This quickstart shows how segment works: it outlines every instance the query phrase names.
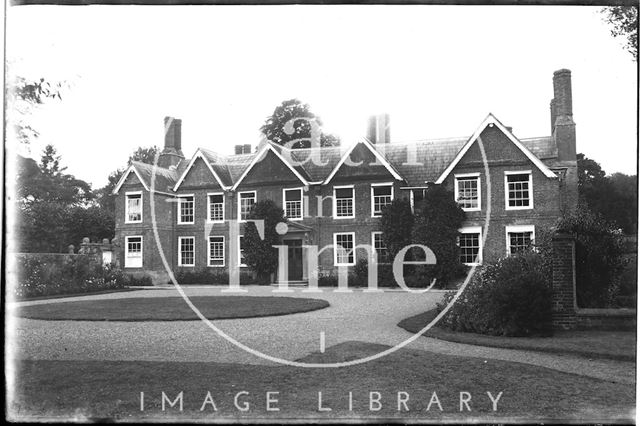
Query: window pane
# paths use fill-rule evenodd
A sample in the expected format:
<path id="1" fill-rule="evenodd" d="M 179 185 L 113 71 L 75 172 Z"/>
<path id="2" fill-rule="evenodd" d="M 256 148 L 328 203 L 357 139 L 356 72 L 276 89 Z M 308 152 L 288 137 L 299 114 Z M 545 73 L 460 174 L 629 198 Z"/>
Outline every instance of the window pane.
<path id="1" fill-rule="evenodd" d="M 185 238 L 180 238 L 180 264 L 184 266 L 190 266 L 194 265 L 194 260 L 195 256 L 194 249 L 194 237 L 187 237 Z"/>
<path id="2" fill-rule="evenodd" d="M 194 221 L 194 199 L 193 195 L 188 197 L 180 197 L 180 214 L 179 223 L 190 223 Z"/>
<path id="3" fill-rule="evenodd" d="M 225 257 L 224 241 L 224 237 L 209 237 L 209 266 L 223 266 Z"/>
<path id="4" fill-rule="evenodd" d="M 532 232 L 509 232 L 509 240 L 510 244 L 509 251 L 512 254 L 519 253 L 527 250 L 531 246 L 532 240 Z"/>
<path id="5" fill-rule="evenodd" d="M 301 201 L 302 197 L 302 191 L 298 189 L 295 189 L 291 190 L 285 190 L 285 196 L 287 201 Z"/>
<path id="6" fill-rule="evenodd" d="M 335 189 L 336 217 L 349 217 L 353 216 L 353 188 L 340 188 Z"/>
<path id="7" fill-rule="evenodd" d="M 137 222 L 142 221 L 142 198 L 141 194 L 136 194 L 132 195 L 126 195 L 127 209 L 127 222 Z"/>
<path id="8" fill-rule="evenodd" d="M 335 190 L 335 194 L 336 198 L 352 198 L 353 192 L 353 188 L 338 188 L 336 189 Z"/>
<path id="9" fill-rule="evenodd" d="M 458 197 L 458 202 L 463 209 L 471 209 L 479 207 L 479 195 L 478 191 L 479 183 L 479 177 L 472 177 L 470 178 L 457 178 L 458 190 L 457 199 Z"/>
<path id="10" fill-rule="evenodd" d="M 252 207 L 255 203 L 255 194 L 251 192 L 252 193 L 240 193 L 240 220 L 246 220 L 250 213 Z"/>
<path id="11" fill-rule="evenodd" d="M 224 197 L 221 193 L 216 195 L 209 195 L 209 210 L 210 214 L 209 221 L 220 221 L 224 220 Z"/>
<path id="12" fill-rule="evenodd" d="M 240 250 L 239 257 L 239 261 L 240 265 L 244 265 L 246 261 L 245 262 L 244 251 L 244 238 L 243 236 L 239 236 L 239 252 Z"/>
<path id="13" fill-rule="evenodd" d="M 387 205 L 391 204 L 392 200 L 392 186 L 373 186 L 373 216 L 380 216 L 382 213 L 382 209 Z"/>
<path id="14" fill-rule="evenodd" d="M 373 244 L 374 242 L 374 248 L 377 255 L 377 263 L 386 263 L 389 261 L 388 256 L 388 251 L 383 239 L 382 233 L 374 233 Z"/>
<path id="15" fill-rule="evenodd" d="M 475 263 L 479 263 L 479 258 L 478 258 L 480 246 L 479 242 L 480 240 L 480 233 L 464 233 L 459 236 L 460 258 L 460 262 L 467 264 Z"/>
<path id="16" fill-rule="evenodd" d="M 529 191 L 529 184 L 530 174 L 518 174 L 516 175 L 507 175 L 507 180 L 508 202 L 509 207 L 526 207 L 530 206 Z"/>
<path id="17" fill-rule="evenodd" d="M 353 234 L 336 234 L 336 245 L 335 249 L 337 254 L 337 264 L 354 264 L 353 241 Z"/>
<path id="18" fill-rule="evenodd" d="M 302 218 L 302 190 L 295 189 L 293 190 L 285 190 L 285 216 L 292 219 L 298 219 Z"/>

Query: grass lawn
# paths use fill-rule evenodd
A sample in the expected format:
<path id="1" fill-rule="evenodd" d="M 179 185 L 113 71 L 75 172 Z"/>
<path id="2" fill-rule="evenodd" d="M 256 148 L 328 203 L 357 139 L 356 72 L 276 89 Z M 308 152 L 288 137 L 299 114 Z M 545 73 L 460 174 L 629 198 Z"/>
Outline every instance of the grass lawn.
<path id="1" fill-rule="evenodd" d="M 8 401 L 9 418 L 14 420 L 74 418 L 78 420 L 176 420 L 192 418 L 209 421 L 247 420 L 276 422 L 288 419 L 335 421 L 374 419 L 444 421 L 570 421 L 595 422 L 632 421 L 636 389 L 630 385 L 618 384 L 518 363 L 434 354 L 424 351 L 404 349 L 382 359 L 354 367 L 322 369 L 192 362 L 81 361 L 35 360 L 17 362 L 15 385 Z M 356 342 L 348 342 L 327 349 L 327 353 L 311 355 L 303 360 L 310 362 L 333 362 L 357 358 L 385 349 L 379 345 Z M 183 391 L 183 411 L 168 405 L 162 410 L 162 391 L 172 401 Z M 271 395 L 280 411 L 266 411 L 266 392 L 280 392 Z M 234 404 L 234 396 L 243 391 L 238 401 L 250 403 L 248 411 L 239 411 Z M 460 392 L 470 393 L 469 412 L 465 406 L 460 411 Z M 380 393 L 380 411 L 376 403 L 370 406 L 370 392 Z M 398 410 L 398 392 L 406 392 L 407 402 Z M 209 404 L 200 411 L 209 391 L 217 411 Z M 495 398 L 502 392 L 495 412 L 487 391 Z M 318 392 L 322 392 L 322 406 L 332 411 L 318 411 Z M 440 406 L 434 403 L 427 409 L 435 391 Z M 140 411 L 140 392 L 144 392 L 144 411 Z M 353 397 L 352 411 L 348 405 L 350 390 Z"/>
<path id="2" fill-rule="evenodd" d="M 636 333 L 632 331 L 556 331 L 552 337 L 513 337 L 493 336 L 470 333 L 457 332 L 438 327 L 433 327 L 424 335 L 426 336 L 448 341 L 483 346 L 580 355 L 591 358 L 602 358 L 629 361 L 636 361 Z M 412 333 L 417 333 L 435 318 L 438 312 L 434 309 L 418 315 L 404 319 L 397 325 Z"/>
<path id="3" fill-rule="evenodd" d="M 24 306 L 17 309 L 17 315 L 27 318 L 49 320 L 121 321 L 171 321 L 200 320 L 181 297 L 149 297 L 147 298 L 131 298 L 75 301 Z M 329 303 L 324 300 L 304 298 L 278 297 L 223 296 L 195 296 L 189 298 L 207 319 L 244 318 L 283 315 L 311 311 L 328 307 Z"/>
<path id="4" fill-rule="evenodd" d="M 33 301 L 64 298 L 106 294 L 113 293 L 133 291 L 138 290 L 134 288 L 121 288 L 119 289 L 112 289 L 90 292 L 79 293 L 59 294 L 43 296 L 27 297 L 14 297 L 8 300 L 10 302 Z"/>

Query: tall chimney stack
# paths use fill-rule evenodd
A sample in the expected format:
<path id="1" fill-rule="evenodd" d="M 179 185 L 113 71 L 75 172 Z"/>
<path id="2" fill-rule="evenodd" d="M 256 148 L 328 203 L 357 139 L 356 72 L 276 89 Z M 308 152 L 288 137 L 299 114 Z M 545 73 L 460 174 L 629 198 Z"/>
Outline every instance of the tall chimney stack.
<path id="1" fill-rule="evenodd" d="M 164 131 L 165 135 L 164 148 L 159 157 L 158 166 L 168 168 L 172 166 L 176 166 L 184 157 L 181 148 L 181 120 L 171 117 L 164 117 Z"/>
<path id="2" fill-rule="evenodd" d="M 385 144 L 390 142 L 390 118 L 389 114 L 380 114 L 369 117 L 367 129 L 367 137 L 372 143 L 377 144 Z"/>
<path id="3" fill-rule="evenodd" d="M 554 72 L 553 81 L 554 98 L 552 100 L 550 105 L 552 126 L 552 134 L 555 140 L 558 151 L 558 160 L 563 161 L 576 161 L 576 141 L 575 124 L 573 120 L 572 105 L 571 71 L 567 69 L 562 69 Z"/>

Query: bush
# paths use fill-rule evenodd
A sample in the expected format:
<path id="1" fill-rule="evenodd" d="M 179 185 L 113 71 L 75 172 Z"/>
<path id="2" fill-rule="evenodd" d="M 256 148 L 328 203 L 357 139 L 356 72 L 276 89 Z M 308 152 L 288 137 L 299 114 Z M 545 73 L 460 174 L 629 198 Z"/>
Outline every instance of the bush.
<path id="1" fill-rule="evenodd" d="M 551 275 L 541 255 L 533 252 L 528 252 L 502 259 L 496 263 L 485 266 L 479 270 L 454 304 L 440 322 L 441 326 L 457 331 L 494 335 L 513 336 L 550 335 L 552 330 L 551 315 L 552 306 L 551 295 Z M 438 306 L 439 311 L 443 310 L 455 295 L 450 292 Z"/>
<path id="2" fill-rule="evenodd" d="M 225 271 L 214 271 L 207 269 L 190 270 L 180 269 L 175 274 L 176 281 L 181 285 L 198 284 L 196 285 L 208 284 L 229 285 L 229 274 Z M 247 285 L 258 283 L 251 273 L 247 272 L 240 272 L 240 284 Z M 173 284 L 172 280 L 169 280 L 168 284 Z"/>
<path id="3" fill-rule="evenodd" d="M 26 298 L 64 294 L 83 293 L 124 288 L 127 284 L 127 279 L 121 270 L 112 265 L 102 266 L 90 257 L 81 255 L 64 255 L 30 254 L 16 257 L 17 281 L 14 290 L 14 295 L 19 298 Z"/>
<path id="4" fill-rule="evenodd" d="M 574 235 L 576 239 L 575 251 L 576 271 L 576 294 L 578 306 L 582 308 L 596 308 L 615 307 L 617 297 L 620 291 L 621 276 L 628 261 L 624 256 L 625 248 L 625 240 L 622 231 L 599 215 L 592 212 L 584 206 L 580 207 L 560 220 L 557 227 L 558 231 Z"/>

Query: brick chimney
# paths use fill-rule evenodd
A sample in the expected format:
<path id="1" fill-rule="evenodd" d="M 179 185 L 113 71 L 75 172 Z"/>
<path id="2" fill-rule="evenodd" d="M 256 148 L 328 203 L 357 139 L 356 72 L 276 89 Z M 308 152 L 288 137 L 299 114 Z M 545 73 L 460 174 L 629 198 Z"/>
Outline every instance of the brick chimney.
<path id="1" fill-rule="evenodd" d="M 367 128 L 367 137 L 372 143 L 377 144 L 385 144 L 390 142 L 390 118 L 389 114 L 380 114 L 369 117 Z"/>
<path id="2" fill-rule="evenodd" d="M 250 154 L 251 152 L 251 144 L 243 144 L 241 145 L 235 145 L 234 150 L 234 151 L 236 155 L 245 154 Z"/>
<path id="3" fill-rule="evenodd" d="M 576 139 L 575 124 L 573 120 L 572 107 L 571 71 L 567 69 L 562 69 L 554 72 L 553 79 L 554 98 L 551 101 L 550 106 L 552 134 L 557 146 L 559 161 L 576 161 Z"/>
<path id="4" fill-rule="evenodd" d="M 164 148 L 159 156 L 158 165 L 161 167 L 167 168 L 178 165 L 179 162 L 185 158 L 181 149 L 181 120 L 171 117 L 164 117 L 164 127 L 165 139 Z"/>

